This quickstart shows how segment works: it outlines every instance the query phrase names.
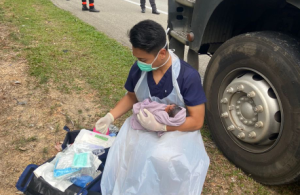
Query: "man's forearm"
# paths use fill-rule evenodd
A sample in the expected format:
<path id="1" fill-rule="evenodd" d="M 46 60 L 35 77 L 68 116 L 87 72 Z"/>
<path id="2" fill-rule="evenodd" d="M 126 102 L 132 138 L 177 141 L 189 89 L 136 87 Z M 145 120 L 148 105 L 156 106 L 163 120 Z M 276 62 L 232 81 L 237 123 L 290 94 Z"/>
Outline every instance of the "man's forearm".
<path id="1" fill-rule="evenodd" d="M 192 107 L 188 106 L 187 105 L 187 109 L 190 115 L 191 116 L 187 117 L 185 122 L 181 125 L 176 127 L 177 126 L 168 126 L 166 127 L 167 131 L 176 131 L 174 130 L 183 131 L 193 131 L 198 130 L 202 128 L 204 122 L 205 110 L 205 105 L 203 104 L 195 106 Z"/>
<path id="2" fill-rule="evenodd" d="M 174 130 L 183 131 L 193 131 L 201 129 L 203 125 L 203 121 L 197 121 L 191 117 L 187 117 L 185 122 L 182 125 L 178 126 L 167 126 L 167 131 L 176 131 Z"/>
<path id="3" fill-rule="evenodd" d="M 113 116 L 115 120 L 127 112 L 132 109 L 133 106 L 137 101 L 135 94 L 133 93 L 128 92 L 117 104 L 110 112 Z"/>

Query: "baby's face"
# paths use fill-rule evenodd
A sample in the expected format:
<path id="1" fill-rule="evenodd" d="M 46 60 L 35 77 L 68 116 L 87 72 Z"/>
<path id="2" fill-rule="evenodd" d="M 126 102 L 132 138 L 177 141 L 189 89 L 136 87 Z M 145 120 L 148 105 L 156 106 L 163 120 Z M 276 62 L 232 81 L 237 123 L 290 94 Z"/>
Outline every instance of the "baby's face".
<path id="1" fill-rule="evenodd" d="M 167 105 L 167 107 L 165 109 L 166 112 L 168 113 L 169 117 L 173 117 L 182 109 L 180 107 L 174 104 L 170 104 L 172 105 Z"/>
<path id="2" fill-rule="evenodd" d="M 174 110 L 175 104 L 170 104 L 172 105 L 167 105 L 167 108 L 166 106 L 165 110 L 169 115 L 169 113 L 173 108 Z"/>

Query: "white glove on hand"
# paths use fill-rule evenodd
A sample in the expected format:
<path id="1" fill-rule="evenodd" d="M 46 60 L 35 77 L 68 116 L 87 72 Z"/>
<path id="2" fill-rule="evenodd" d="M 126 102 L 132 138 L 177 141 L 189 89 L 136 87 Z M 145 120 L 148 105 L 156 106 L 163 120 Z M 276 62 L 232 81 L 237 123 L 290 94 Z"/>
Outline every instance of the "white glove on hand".
<path id="1" fill-rule="evenodd" d="M 167 131 L 166 129 L 166 125 L 162 124 L 157 122 L 153 114 L 151 113 L 146 109 L 144 109 L 144 113 L 145 112 L 147 116 L 144 116 L 144 115 L 140 109 L 140 111 L 137 115 L 137 117 L 140 123 L 145 129 L 153 131 Z"/>
<path id="2" fill-rule="evenodd" d="M 103 134 L 106 134 L 109 126 L 114 120 L 114 118 L 112 114 L 111 113 L 107 113 L 104 117 L 101 118 L 97 121 L 95 126 L 96 130 L 97 131 Z"/>

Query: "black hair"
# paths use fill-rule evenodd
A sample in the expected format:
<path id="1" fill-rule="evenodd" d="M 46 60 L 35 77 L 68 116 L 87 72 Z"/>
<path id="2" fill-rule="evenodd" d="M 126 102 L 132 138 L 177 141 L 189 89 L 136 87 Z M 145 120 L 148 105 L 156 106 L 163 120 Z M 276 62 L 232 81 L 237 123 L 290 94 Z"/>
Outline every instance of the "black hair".
<path id="1" fill-rule="evenodd" d="M 166 42 L 166 33 L 164 29 L 161 25 L 154 21 L 150 20 L 144 20 L 133 26 L 129 32 L 129 36 L 130 40 L 131 43 L 134 48 L 138 48 L 152 54 L 156 55 L 159 51 L 161 49 L 165 46 Z M 165 48 L 168 49 L 167 45 Z"/>

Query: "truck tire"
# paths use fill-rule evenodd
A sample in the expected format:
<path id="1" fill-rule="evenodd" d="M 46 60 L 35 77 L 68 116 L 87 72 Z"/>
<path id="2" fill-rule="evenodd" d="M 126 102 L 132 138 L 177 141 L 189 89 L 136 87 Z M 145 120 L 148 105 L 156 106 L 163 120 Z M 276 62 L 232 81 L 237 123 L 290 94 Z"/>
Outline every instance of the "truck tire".
<path id="1" fill-rule="evenodd" d="M 271 185 L 276 185 L 290 183 L 299 179 L 300 173 L 300 55 L 300 43 L 296 38 L 276 32 L 253 32 L 234 37 L 223 44 L 215 53 L 209 63 L 205 74 L 204 87 L 207 98 L 206 109 L 206 117 L 213 140 L 225 156 L 233 163 L 261 183 Z"/>

